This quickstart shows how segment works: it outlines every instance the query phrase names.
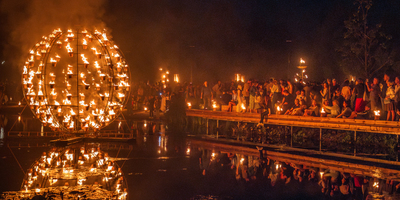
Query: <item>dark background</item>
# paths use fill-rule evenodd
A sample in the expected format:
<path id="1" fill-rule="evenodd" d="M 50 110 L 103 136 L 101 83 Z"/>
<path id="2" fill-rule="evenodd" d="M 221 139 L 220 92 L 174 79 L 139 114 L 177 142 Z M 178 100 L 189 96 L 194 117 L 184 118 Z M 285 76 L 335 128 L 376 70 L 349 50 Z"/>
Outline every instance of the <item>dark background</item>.
<path id="1" fill-rule="evenodd" d="M 72 1 L 56 1 L 22 0 L 16 1 L 0 0 L 0 37 L 1 63 L 0 80 L 7 78 L 19 83 L 23 65 L 29 50 L 44 35 L 48 35 L 55 28 L 73 28 L 77 26 L 100 29 L 105 28 L 110 31 L 114 41 L 124 53 L 131 68 L 133 81 L 154 81 L 159 78 L 158 67 L 168 68 L 172 74 L 179 73 L 182 81 L 189 81 L 191 69 L 193 70 L 193 82 L 198 83 L 204 80 L 214 81 L 219 80 L 227 81 L 233 79 L 235 73 L 242 73 L 248 78 L 265 79 L 270 77 L 281 78 L 292 78 L 295 73 L 299 71 L 296 67 L 302 57 L 308 65 L 307 73 L 311 80 L 319 81 L 325 78 L 338 78 L 342 80 L 356 74 L 352 70 L 340 66 L 341 57 L 336 50 L 341 46 L 345 29 L 344 24 L 354 10 L 353 0 L 206 0 L 198 1 L 176 0 L 151 0 L 145 1 L 131 0 L 109 1 L 104 0 Z M 398 51 L 400 32 L 400 2 L 396 0 L 375 0 L 368 16 L 372 27 L 375 23 L 382 23 L 382 31 L 392 36 L 391 45 Z M 392 68 L 396 69 L 397 63 Z"/>

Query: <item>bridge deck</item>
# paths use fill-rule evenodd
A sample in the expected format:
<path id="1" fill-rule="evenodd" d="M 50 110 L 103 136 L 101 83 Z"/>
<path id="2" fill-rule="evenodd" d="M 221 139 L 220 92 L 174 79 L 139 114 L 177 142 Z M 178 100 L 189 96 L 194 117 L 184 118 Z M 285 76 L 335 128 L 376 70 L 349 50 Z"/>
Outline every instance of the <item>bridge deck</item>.
<path id="1" fill-rule="evenodd" d="M 395 121 L 373 120 L 351 119 L 320 117 L 291 116 L 289 115 L 270 115 L 266 120 L 265 118 L 264 124 L 292 126 L 315 128 L 347 130 L 351 131 L 370 132 L 378 133 L 400 135 L 400 122 Z M 193 117 L 200 117 L 208 119 L 243 122 L 255 123 L 259 123 L 260 119 L 260 114 L 254 113 L 246 113 L 228 112 L 218 111 L 204 110 L 186 109 L 186 115 Z"/>

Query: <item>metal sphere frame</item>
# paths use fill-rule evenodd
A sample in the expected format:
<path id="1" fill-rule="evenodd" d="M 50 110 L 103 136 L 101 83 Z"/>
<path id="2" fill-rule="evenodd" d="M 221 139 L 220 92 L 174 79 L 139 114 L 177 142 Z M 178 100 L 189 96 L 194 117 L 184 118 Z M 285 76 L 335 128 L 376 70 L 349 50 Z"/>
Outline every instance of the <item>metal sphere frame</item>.
<path id="1" fill-rule="evenodd" d="M 97 131 L 106 126 L 116 119 L 126 105 L 130 92 L 130 71 L 122 52 L 107 36 L 106 32 L 100 32 L 96 30 L 92 32 L 85 29 L 68 29 L 65 33 L 60 29 L 55 29 L 48 37 L 43 36 L 41 41 L 32 48 L 25 64 L 22 79 L 24 96 L 33 113 L 45 126 L 49 126 L 53 131 Z"/>

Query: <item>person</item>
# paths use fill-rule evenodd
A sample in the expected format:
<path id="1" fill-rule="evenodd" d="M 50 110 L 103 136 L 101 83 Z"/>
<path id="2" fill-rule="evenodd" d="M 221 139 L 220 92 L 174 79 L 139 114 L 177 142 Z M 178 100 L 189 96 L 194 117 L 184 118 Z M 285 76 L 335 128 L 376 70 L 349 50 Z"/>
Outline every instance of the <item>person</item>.
<path id="1" fill-rule="evenodd" d="M 387 86 L 386 93 L 384 100 L 385 110 L 387 113 L 387 121 L 390 121 L 390 115 L 391 117 L 391 121 L 394 121 L 395 117 L 394 112 L 395 108 L 394 107 L 394 103 L 395 91 L 393 87 L 393 82 L 388 81 L 386 82 Z"/>
<path id="2" fill-rule="evenodd" d="M 293 110 L 291 114 L 291 115 L 295 115 L 300 116 L 304 115 L 304 111 L 307 107 L 304 100 L 301 100 L 299 101 L 300 103 L 299 107 Z"/>
<path id="3" fill-rule="evenodd" d="M 397 77 L 395 78 L 394 93 L 395 91 L 394 100 L 394 106 L 396 111 L 400 108 L 400 104 L 399 106 L 400 100 L 400 81 L 399 77 Z"/>
<path id="4" fill-rule="evenodd" d="M 283 110 L 283 112 L 286 112 L 287 109 L 291 108 L 294 102 L 294 97 L 286 90 L 284 90 L 282 94 L 283 94 L 283 98 L 281 103 L 279 105 Z"/>
<path id="5" fill-rule="evenodd" d="M 367 104 L 362 112 L 359 112 L 353 111 L 350 117 L 347 118 L 351 119 L 373 119 L 370 105 L 371 104 Z"/>
<path id="6" fill-rule="evenodd" d="M 232 98 L 228 105 L 228 112 L 232 112 L 233 106 L 237 105 L 238 101 L 238 96 L 236 90 L 232 90 Z"/>
<path id="7" fill-rule="evenodd" d="M 242 94 L 244 98 L 244 102 L 246 109 L 249 108 L 249 102 L 250 94 L 250 90 L 249 92 L 251 85 L 251 80 L 247 80 L 249 81 L 245 83 L 243 87 Z"/>
<path id="8" fill-rule="evenodd" d="M 251 85 L 250 89 L 249 90 L 249 102 L 248 107 L 249 105 L 248 109 L 251 114 L 255 109 L 255 100 L 257 89 L 256 83 L 254 81 Z"/>
<path id="9" fill-rule="evenodd" d="M 240 85 L 238 85 L 237 90 L 237 103 L 236 112 L 241 112 L 242 110 L 242 105 L 244 105 L 243 100 L 242 90 L 242 86 Z"/>
<path id="10" fill-rule="evenodd" d="M 350 193 L 350 188 L 348 179 L 347 179 L 343 177 L 342 180 L 342 185 L 340 187 L 340 191 L 342 195 L 343 199 L 347 199 L 351 196 Z"/>
<path id="11" fill-rule="evenodd" d="M 287 89 L 289 93 L 292 94 L 293 94 L 293 86 L 290 80 L 287 80 L 287 87 L 286 91 Z"/>
<path id="12" fill-rule="evenodd" d="M 307 98 L 305 94 L 305 90 L 304 89 L 298 92 L 300 93 L 296 96 L 296 99 L 301 100 L 305 100 L 307 103 Z"/>
<path id="13" fill-rule="evenodd" d="M 217 101 L 221 98 L 222 92 L 222 86 L 221 81 L 218 81 L 217 84 L 214 85 L 212 89 L 215 95 L 215 97 L 217 100 Z"/>
<path id="14" fill-rule="evenodd" d="M 258 111 L 262 108 L 263 108 L 264 99 L 263 95 L 263 91 L 264 90 L 260 89 L 256 91 L 255 101 L 253 102 L 255 102 L 254 107 L 255 112 L 258 113 L 260 112 Z"/>
<path id="15" fill-rule="evenodd" d="M 325 102 L 323 101 L 328 100 L 328 85 L 325 81 L 323 84 L 323 88 L 320 92 L 320 93 L 322 97 L 322 102 Z"/>
<path id="16" fill-rule="evenodd" d="M 354 89 L 353 88 L 353 92 L 355 95 L 355 109 L 353 109 L 357 112 L 362 112 L 364 109 L 364 99 L 363 101 L 365 90 L 365 86 L 362 79 L 360 78 L 356 81 L 356 85 Z"/>
<path id="17" fill-rule="evenodd" d="M 273 107 L 277 103 L 278 99 L 280 99 L 281 96 L 280 87 L 278 84 L 277 80 L 273 80 L 273 84 L 271 88 L 271 92 L 270 95 L 272 99 L 271 102 Z M 275 113 L 275 109 L 272 109 L 272 113 Z"/>
<path id="18" fill-rule="evenodd" d="M 344 97 L 345 101 L 349 101 L 351 97 L 351 89 L 349 85 L 349 81 L 347 80 L 346 80 L 343 85 L 341 92 L 342 96 Z"/>
<path id="19" fill-rule="evenodd" d="M 149 114 L 150 118 L 153 118 L 154 116 L 154 108 L 155 100 L 153 96 L 149 96 L 149 101 L 148 99 L 149 105 Z"/>
<path id="20" fill-rule="evenodd" d="M 294 105 L 283 114 L 286 115 L 291 115 L 292 112 L 296 109 L 300 107 L 300 103 L 299 99 L 295 99 L 294 101 Z"/>
<path id="21" fill-rule="evenodd" d="M 333 106 L 328 106 L 324 105 L 323 107 L 326 111 L 328 114 L 329 112 L 328 117 L 330 117 L 334 118 L 340 114 L 340 108 L 338 104 L 338 102 L 339 101 L 335 100 L 331 103 L 333 103 Z"/>
<path id="22" fill-rule="evenodd" d="M 311 106 L 309 108 L 305 110 L 304 115 L 305 116 L 319 116 L 319 108 L 317 102 L 314 100 L 312 100 Z"/>
<path id="23" fill-rule="evenodd" d="M 205 81 L 203 86 L 201 90 L 201 99 L 203 99 L 204 109 L 210 109 L 211 107 L 211 99 L 213 96 L 212 92 L 210 88 L 211 87 L 208 87 L 207 81 Z"/>
<path id="24" fill-rule="evenodd" d="M 373 82 L 370 87 L 369 83 L 366 84 L 367 88 L 370 93 L 370 97 L 371 109 L 373 111 L 380 110 L 380 102 L 381 90 L 379 84 L 379 80 L 377 78 L 373 78 Z"/>
<path id="25" fill-rule="evenodd" d="M 350 117 L 352 113 L 352 111 L 350 107 L 349 106 L 347 101 L 344 101 L 343 104 L 342 112 L 335 118 L 342 118 L 340 117 L 346 118 Z"/>

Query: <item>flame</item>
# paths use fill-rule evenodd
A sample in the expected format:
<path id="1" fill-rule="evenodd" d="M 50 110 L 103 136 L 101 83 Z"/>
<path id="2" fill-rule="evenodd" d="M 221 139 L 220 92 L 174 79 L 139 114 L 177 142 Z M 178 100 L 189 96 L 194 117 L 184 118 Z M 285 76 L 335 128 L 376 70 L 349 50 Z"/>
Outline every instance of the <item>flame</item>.
<path id="1" fill-rule="evenodd" d="M 57 95 L 57 91 L 56 93 L 54 88 L 53 88 L 50 94 L 50 95 L 55 96 Z"/>
<path id="2" fill-rule="evenodd" d="M 87 45 L 87 43 L 86 39 L 83 39 L 83 45 Z"/>
<path id="3" fill-rule="evenodd" d="M 103 38 L 104 41 L 108 41 L 108 39 L 106 35 L 106 33 L 104 33 L 102 34 Z"/>
<path id="4" fill-rule="evenodd" d="M 27 74 L 28 72 L 27 71 L 27 67 L 25 65 L 23 69 L 23 74 Z"/>
<path id="5" fill-rule="evenodd" d="M 374 112 L 375 116 L 380 116 L 380 110 L 375 110 Z"/>
<path id="6" fill-rule="evenodd" d="M 66 105 L 71 105 L 71 101 L 66 98 L 66 99 L 63 100 L 63 104 Z"/>
<path id="7" fill-rule="evenodd" d="M 68 52 L 68 53 L 72 53 L 73 52 L 73 48 L 70 47 L 70 43 L 68 43 L 66 47 L 66 48 Z"/>
<path id="8" fill-rule="evenodd" d="M 300 63 L 303 64 L 306 62 L 301 58 L 300 59 Z"/>
<path id="9" fill-rule="evenodd" d="M 324 108 L 322 108 L 321 111 L 321 113 L 325 113 L 326 112 Z"/>
<path id="10" fill-rule="evenodd" d="M 96 60 L 94 64 L 96 69 L 100 69 L 101 68 L 97 61 Z"/>
<path id="11" fill-rule="evenodd" d="M 82 60 L 85 64 L 89 64 L 89 61 L 88 63 L 87 59 L 84 54 L 81 54 Z M 96 62 L 97 62 L 97 61 L 96 60 Z"/>
<path id="12" fill-rule="evenodd" d="M 69 128 L 72 129 L 74 128 L 74 121 L 71 121 Z"/>
<path id="13" fill-rule="evenodd" d="M 70 115 L 66 114 L 64 117 L 63 123 L 64 122 L 68 123 L 70 120 L 71 115 L 70 117 Z"/>
<path id="14" fill-rule="evenodd" d="M 76 114 L 72 108 L 70 109 L 70 113 L 72 116 L 76 115 Z"/>
<path id="15" fill-rule="evenodd" d="M 50 60 L 51 63 L 56 63 L 57 61 L 51 57 Z"/>

